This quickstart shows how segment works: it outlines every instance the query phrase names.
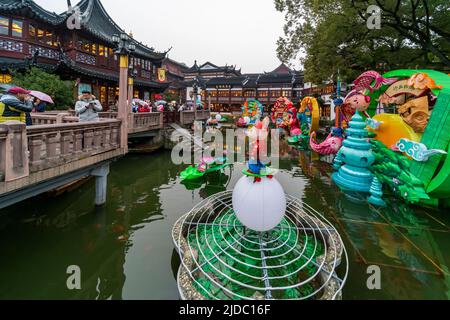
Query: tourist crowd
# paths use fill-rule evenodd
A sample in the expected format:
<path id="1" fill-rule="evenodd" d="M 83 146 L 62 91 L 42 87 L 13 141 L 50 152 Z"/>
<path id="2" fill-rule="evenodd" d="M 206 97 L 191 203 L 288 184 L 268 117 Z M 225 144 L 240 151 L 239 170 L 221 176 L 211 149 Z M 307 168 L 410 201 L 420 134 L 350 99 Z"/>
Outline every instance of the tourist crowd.
<path id="1" fill-rule="evenodd" d="M 8 121 L 19 121 L 32 126 L 32 121 L 31 112 L 46 112 L 47 102 L 43 101 L 43 96 L 47 97 L 52 104 L 53 102 L 50 97 L 40 92 L 32 91 L 17 87 L 12 87 L 7 90 L 5 94 L 0 95 L 0 123 Z M 171 112 L 194 111 L 194 103 L 190 102 L 180 105 L 174 101 L 169 103 L 163 100 L 160 100 L 153 103 L 149 100 L 132 99 L 132 113 L 138 113 L 161 112 Z M 104 110 L 99 100 L 89 91 L 83 91 L 75 105 L 75 113 L 79 118 L 80 122 L 95 121 L 99 120 L 99 112 Z M 197 104 L 197 110 L 203 110 L 206 108 L 201 104 Z M 118 101 L 116 103 L 111 111 L 117 111 Z"/>

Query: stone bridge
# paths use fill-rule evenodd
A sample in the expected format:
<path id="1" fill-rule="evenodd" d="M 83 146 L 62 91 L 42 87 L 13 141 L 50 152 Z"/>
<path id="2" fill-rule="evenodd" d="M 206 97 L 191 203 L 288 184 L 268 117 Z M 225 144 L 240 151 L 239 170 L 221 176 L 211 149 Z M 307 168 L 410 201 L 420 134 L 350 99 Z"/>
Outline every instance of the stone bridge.
<path id="1" fill-rule="evenodd" d="M 79 122 L 78 118 L 68 113 L 54 113 L 32 114 L 33 125 L 28 127 L 22 123 L 13 121 L 0 124 L 0 209 L 40 194 L 89 176 L 96 176 L 96 196 L 95 203 L 100 206 L 106 202 L 106 187 L 110 161 L 126 154 L 128 141 L 121 141 L 122 120 L 118 119 L 118 114 L 113 112 L 100 113 L 101 121 L 93 122 Z M 194 122 L 195 115 L 192 110 L 179 113 L 145 113 L 129 114 L 127 124 L 129 137 L 138 134 L 160 131 L 167 125 L 176 123 L 187 126 Z M 197 111 L 197 120 L 206 120 L 210 116 L 208 111 Z"/>

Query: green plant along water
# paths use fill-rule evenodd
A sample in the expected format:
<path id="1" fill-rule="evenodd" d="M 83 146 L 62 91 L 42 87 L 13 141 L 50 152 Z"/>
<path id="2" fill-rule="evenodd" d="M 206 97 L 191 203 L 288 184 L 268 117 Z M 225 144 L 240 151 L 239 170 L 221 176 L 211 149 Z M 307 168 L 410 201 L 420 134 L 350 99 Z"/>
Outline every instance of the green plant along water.
<path id="1" fill-rule="evenodd" d="M 259 291 L 245 287 L 237 282 L 250 286 L 260 288 L 265 288 L 262 260 L 259 241 L 259 234 L 248 230 L 244 239 L 236 240 L 241 238 L 242 226 L 237 220 L 233 212 L 228 212 L 213 224 L 202 225 L 192 229 L 188 237 L 190 249 L 198 254 L 198 264 L 202 272 L 194 272 L 195 280 L 193 284 L 206 299 L 232 299 L 239 300 L 246 297 L 264 296 L 264 290 Z M 281 223 L 280 228 L 262 235 L 264 241 L 273 243 L 267 252 L 269 255 L 266 260 L 269 278 L 279 278 L 270 281 L 271 287 L 290 287 L 315 276 L 318 268 L 311 261 L 323 254 L 322 246 L 311 237 L 303 235 L 299 240 L 295 228 L 291 221 L 285 220 Z M 272 296 L 276 299 L 296 299 L 310 296 L 316 289 L 309 283 L 296 288 L 284 290 L 272 290 Z M 225 290 L 215 284 L 219 283 Z M 226 220 L 226 228 L 222 222 Z M 299 270 L 304 270 L 300 274 Z M 214 284 L 210 279 L 214 279 Z"/>
<path id="2" fill-rule="evenodd" d="M 179 299 L 176 281 L 179 260 L 172 243 L 171 230 L 175 222 L 198 203 L 213 194 L 232 188 L 242 175 L 243 164 L 226 169 L 224 174 L 212 174 L 204 180 L 181 184 L 179 173 L 188 166 L 172 165 L 169 151 L 149 155 L 129 155 L 112 164 L 108 184 L 108 198 L 105 206 L 97 209 L 93 205 L 95 188 L 93 180 L 68 193 L 53 197 L 44 196 L 28 200 L 12 207 L 0 211 L 0 299 Z M 330 179 L 332 171 L 329 161 L 321 161 L 312 154 L 281 145 L 280 173 L 276 176 L 287 193 L 304 201 L 326 216 L 341 234 L 349 253 L 350 272 L 343 294 L 345 299 L 450 299 L 450 280 L 448 267 L 450 263 L 450 211 L 411 207 L 398 201 L 388 201 L 387 208 L 377 209 L 365 203 L 354 203 L 338 190 Z M 367 268 L 370 264 L 381 267 L 381 290 L 368 290 L 367 285 Z M 81 270 L 81 290 L 67 290 L 67 267 L 77 265 Z"/>

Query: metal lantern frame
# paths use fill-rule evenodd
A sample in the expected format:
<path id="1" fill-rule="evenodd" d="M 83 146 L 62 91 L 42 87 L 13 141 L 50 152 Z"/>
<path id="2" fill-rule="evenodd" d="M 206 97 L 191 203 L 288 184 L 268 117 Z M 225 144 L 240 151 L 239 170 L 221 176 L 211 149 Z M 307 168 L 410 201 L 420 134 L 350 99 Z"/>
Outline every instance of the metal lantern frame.
<path id="1" fill-rule="evenodd" d="M 245 228 L 237 219 L 232 207 L 232 191 L 225 191 L 212 196 L 195 206 L 191 211 L 180 218 L 174 226 L 173 239 L 181 260 L 181 264 L 178 276 L 180 294 L 183 299 L 227 299 L 250 300 L 259 298 L 241 293 L 252 291 L 261 293 L 260 299 L 272 300 L 285 295 L 288 290 L 298 290 L 313 283 L 317 284 L 314 291 L 295 300 L 312 299 L 342 299 L 342 290 L 348 275 L 348 256 L 340 235 L 326 218 L 310 206 L 296 198 L 287 195 L 287 208 L 285 218 L 279 226 L 268 232 L 258 233 Z M 244 272 L 235 266 L 242 265 L 254 271 L 260 271 L 260 276 Z M 315 273 L 302 279 L 299 275 L 309 267 L 313 267 Z M 180 283 L 181 278 L 190 283 L 190 296 L 186 296 L 186 284 Z M 249 280 L 244 282 L 230 276 L 230 272 Z M 277 260 L 282 260 L 288 255 L 294 255 L 290 261 L 277 263 Z M 342 277 L 338 276 L 336 270 L 343 262 Z M 212 287 L 206 288 L 199 279 L 206 279 Z M 252 259 L 258 262 L 258 265 L 246 263 L 245 259 Z M 307 246 L 314 248 L 311 255 L 305 254 Z M 197 288 L 202 294 L 192 295 L 193 288 Z M 292 279 L 298 277 L 298 282 L 289 284 Z M 318 257 L 320 245 L 324 249 Z M 215 227 L 220 237 L 213 232 Z M 294 265 L 296 270 L 288 269 Z M 190 237 L 196 240 L 191 242 Z"/>

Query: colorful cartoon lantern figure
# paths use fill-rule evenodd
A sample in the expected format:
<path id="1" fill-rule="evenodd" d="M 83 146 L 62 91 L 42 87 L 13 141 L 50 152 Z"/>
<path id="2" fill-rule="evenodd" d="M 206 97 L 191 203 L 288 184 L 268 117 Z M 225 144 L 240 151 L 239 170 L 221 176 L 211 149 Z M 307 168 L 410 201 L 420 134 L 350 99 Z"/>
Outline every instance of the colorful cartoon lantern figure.
<path id="1" fill-rule="evenodd" d="M 371 144 L 368 140 L 369 133 L 366 129 L 366 124 L 358 110 L 350 123 L 350 128 L 346 130 L 347 137 L 335 160 L 334 167 L 338 172 L 333 175 L 333 179 L 340 188 L 347 191 L 362 192 L 370 193 L 373 178 L 373 174 L 369 171 L 369 167 L 374 163 L 375 159 L 372 150 Z"/>
<path id="2" fill-rule="evenodd" d="M 351 119 L 355 113 L 356 110 L 352 108 L 350 104 L 346 103 L 343 103 L 340 108 L 339 113 L 340 121 L 338 127 L 342 128 L 343 129 L 347 128 L 349 123 L 351 120 Z"/>
<path id="3" fill-rule="evenodd" d="M 278 98 L 274 105 L 272 109 L 272 122 L 275 124 L 276 128 L 280 128 L 284 129 L 288 128 L 289 124 L 289 119 L 290 117 L 288 113 L 293 107 L 293 103 L 288 99 L 284 97 L 279 97 L 281 98 Z"/>
<path id="4" fill-rule="evenodd" d="M 250 141 L 250 150 L 248 168 L 243 171 L 244 175 L 238 182 L 233 191 L 233 208 L 239 221 L 245 226 L 253 231 L 264 232 L 271 230 L 280 224 L 283 219 L 286 209 L 287 203 L 285 193 L 279 182 L 273 177 L 276 172 L 262 163 L 260 157 L 266 153 L 266 146 L 268 134 L 269 118 L 265 118 L 264 122 L 258 122 L 248 133 Z"/>
<path id="5" fill-rule="evenodd" d="M 301 135 L 302 133 L 297 115 L 297 111 L 295 107 L 293 105 L 288 111 L 288 124 L 289 132 L 291 137 Z"/>
<path id="6" fill-rule="evenodd" d="M 248 126 L 253 125 L 258 121 L 260 120 L 262 116 L 264 111 L 264 107 L 263 106 L 258 100 L 254 99 L 248 99 L 244 104 L 242 108 L 242 117 L 238 120 L 237 125 L 240 127 L 244 127 Z"/>
<path id="7" fill-rule="evenodd" d="M 320 113 L 319 105 L 317 99 L 313 97 L 306 97 L 301 101 L 301 105 L 298 114 L 298 118 L 303 129 L 305 125 L 308 130 L 308 136 L 313 132 L 317 131 L 319 129 Z M 303 134 L 307 134 L 304 131 Z"/>
<path id="8" fill-rule="evenodd" d="M 367 113 L 367 109 L 369 108 L 371 101 L 371 100 L 370 96 L 366 95 L 365 95 L 363 91 L 360 91 L 352 90 L 347 96 L 345 99 L 345 104 L 347 104 L 353 110 L 361 112 L 365 117 L 370 118 L 369 114 Z"/>
<path id="9" fill-rule="evenodd" d="M 315 131 L 312 133 L 310 139 L 310 146 L 313 151 L 322 155 L 333 155 L 338 153 L 342 146 L 344 138 L 343 135 L 343 130 L 340 128 L 334 128 L 325 141 L 319 144 L 315 141 L 316 135 Z"/>

